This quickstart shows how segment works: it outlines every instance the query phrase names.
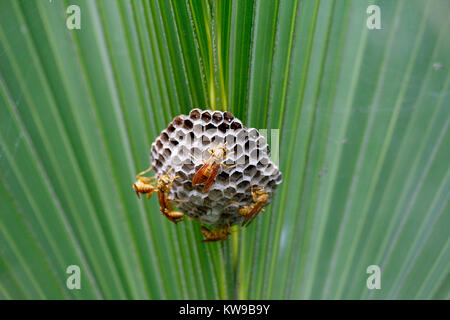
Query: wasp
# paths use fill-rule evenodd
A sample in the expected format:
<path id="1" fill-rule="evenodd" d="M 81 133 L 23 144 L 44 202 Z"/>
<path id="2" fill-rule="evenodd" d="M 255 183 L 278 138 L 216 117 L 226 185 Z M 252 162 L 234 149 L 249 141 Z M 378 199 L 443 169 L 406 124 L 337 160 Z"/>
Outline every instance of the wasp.
<path id="1" fill-rule="evenodd" d="M 268 203 L 269 195 L 263 187 L 253 187 L 253 184 L 251 187 L 252 198 L 253 202 L 249 205 L 241 208 L 238 211 L 239 214 L 245 217 L 242 226 L 249 226 L 253 221 L 259 213 L 264 211 L 264 206 Z"/>
<path id="2" fill-rule="evenodd" d="M 174 168 L 170 168 L 167 172 L 166 174 L 162 175 L 159 176 L 157 180 L 157 187 L 159 191 L 165 193 L 165 194 L 169 194 L 173 184 L 174 180 L 175 180 L 181 176 L 178 176 L 170 177 L 170 173 L 173 169 Z"/>
<path id="3" fill-rule="evenodd" d="M 227 156 L 226 151 L 226 143 L 219 143 L 216 147 L 212 149 L 208 148 L 208 152 L 211 154 L 208 160 L 203 160 L 204 163 L 202 167 L 197 171 L 192 180 L 192 185 L 205 184 L 203 190 L 204 193 L 209 191 L 215 179 L 221 165 L 222 166 L 228 168 L 232 168 L 237 165 L 228 166 L 223 163 Z"/>
<path id="4" fill-rule="evenodd" d="M 203 242 L 207 242 L 222 241 L 227 239 L 228 237 L 232 232 L 231 228 L 229 224 L 228 224 L 216 230 L 210 230 L 207 228 L 203 226 L 201 228 L 201 232 L 205 239 L 201 241 Z"/>
<path id="5" fill-rule="evenodd" d="M 169 199 L 165 193 L 159 191 L 158 196 L 158 200 L 160 204 L 160 210 L 162 214 L 168 218 L 168 219 L 176 224 L 181 221 L 183 220 L 184 214 L 183 212 L 174 210 L 171 200 Z"/>
<path id="6" fill-rule="evenodd" d="M 143 174 L 144 175 L 151 170 L 150 166 L 148 169 L 140 173 L 136 176 L 137 181 L 133 184 L 133 188 L 136 193 L 139 199 L 140 198 L 140 194 L 147 194 L 147 198 L 151 198 L 150 197 L 156 190 L 157 192 L 157 187 L 153 177 L 143 177 Z"/>
<path id="7" fill-rule="evenodd" d="M 172 168 L 164 175 L 159 176 L 157 180 L 157 190 L 158 200 L 160 205 L 160 209 L 161 213 L 167 217 L 171 222 L 177 223 L 181 221 L 184 216 L 184 213 L 180 211 L 175 211 L 171 202 L 172 200 L 169 199 L 169 194 L 175 179 L 179 178 L 179 176 L 170 177 L 169 175 L 173 168 Z"/>
<path id="8" fill-rule="evenodd" d="M 175 179 L 179 178 L 179 176 L 170 177 L 170 173 L 173 168 L 172 168 L 165 174 L 160 176 L 155 181 L 155 177 L 143 177 L 143 175 L 150 171 L 151 167 L 146 170 L 142 172 L 137 175 L 137 181 L 133 184 L 133 188 L 140 199 L 140 194 L 147 194 L 148 199 L 155 191 L 157 194 L 161 213 L 168 218 L 171 222 L 178 223 L 184 217 L 184 213 L 179 211 L 175 211 L 171 201 L 175 201 L 169 199 L 169 194 Z"/>

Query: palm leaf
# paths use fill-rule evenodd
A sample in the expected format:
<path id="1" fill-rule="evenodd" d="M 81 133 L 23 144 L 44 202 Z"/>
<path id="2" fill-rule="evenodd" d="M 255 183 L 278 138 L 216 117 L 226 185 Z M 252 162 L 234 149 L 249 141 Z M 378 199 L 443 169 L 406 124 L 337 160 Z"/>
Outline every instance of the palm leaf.
<path id="1" fill-rule="evenodd" d="M 449 4 L 446 0 L 376 1 L 287 0 L 143 1 L 118 0 L 88 1 L 5 0 L 0 3 L 0 299 L 182 299 L 398 299 L 448 299 L 450 292 L 449 197 L 450 193 L 449 140 Z M 280 137 L 268 135 L 275 150 L 279 140 L 279 164 L 284 180 L 269 208 L 250 226 L 221 243 L 202 243 L 198 225 L 191 221 L 175 226 L 161 216 L 155 199 L 138 202 L 131 187 L 135 174 L 148 167 L 150 144 L 172 118 L 193 108 L 229 110 L 249 126 L 261 129 L 279 129 Z M 66 267 L 78 264 L 82 273 L 82 290 L 69 290 L 66 286 Z M 69 4 L 80 5 L 82 29 L 69 31 L 65 26 Z M 367 7 L 372 4 L 380 6 L 382 29 L 370 30 L 366 27 Z M 366 267 L 378 264 L 382 273 L 380 290 L 368 290 Z"/>

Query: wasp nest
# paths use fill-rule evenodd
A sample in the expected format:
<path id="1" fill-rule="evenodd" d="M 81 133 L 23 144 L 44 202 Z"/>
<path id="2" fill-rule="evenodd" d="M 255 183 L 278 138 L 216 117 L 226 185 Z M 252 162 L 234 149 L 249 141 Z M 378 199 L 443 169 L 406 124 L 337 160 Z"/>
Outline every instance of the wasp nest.
<path id="1" fill-rule="evenodd" d="M 245 127 L 241 121 L 228 112 L 193 109 L 189 115 L 178 115 L 156 139 L 151 148 L 151 164 L 156 177 L 166 174 L 172 168 L 171 174 L 178 177 L 174 181 L 168 198 L 179 200 L 180 204 L 177 209 L 204 224 L 216 227 L 239 224 L 243 222 L 244 217 L 238 213 L 239 208 L 251 204 L 252 200 L 251 186 L 264 188 L 269 195 L 268 204 L 282 178 L 281 173 L 275 164 L 270 159 L 270 150 L 265 137 L 260 134 L 257 129 Z M 227 167 L 221 166 L 211 187 L 207 192 L 203 192 L 204 185 L 193 185 L 192 181 L 195 174 L 211 156 L 210 151 L 221 143 L 225 143 L 226 149 L 225 158 L 223 162 Z"/>

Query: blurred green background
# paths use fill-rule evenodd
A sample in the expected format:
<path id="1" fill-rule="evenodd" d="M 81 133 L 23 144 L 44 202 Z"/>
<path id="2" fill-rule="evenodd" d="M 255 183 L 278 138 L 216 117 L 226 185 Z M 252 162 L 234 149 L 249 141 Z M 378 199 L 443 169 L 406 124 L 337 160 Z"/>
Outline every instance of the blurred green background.
<path id="1" fill-rule="evenodd" d="M 450 2 L 446 0 L 375 1 L 289 0 L 162 0 L 158 1 L 122 0 L 0 0 L 0 299 L 370 299 L 450 299 L 450 209 L 449 130 Z M 131 187 L 136 173 L 148 167 L 150 144 L 172 118 L 193 108 L 229 110 L 250 127 L 280 130 L 280 167 L 284 178 L 270 207 L 250 226 L 221 243 L 202 243 L 198 225 L 190 220 L 176 226 L 160 215 L 156 200 L 138 201 Z M 381 290 L 368 290 L 366 268 L 372 264 L 381 267 Z M 69 290 L 66 286 L 68 265 L 79 265 L 81 272 L 81 290 Z M 81 29 L 68 30 L 66 10 L 72 3 L 80 7 Z M 368 6 L 375 4 L 380 8 L 381 29 L 367 29 Z"/>

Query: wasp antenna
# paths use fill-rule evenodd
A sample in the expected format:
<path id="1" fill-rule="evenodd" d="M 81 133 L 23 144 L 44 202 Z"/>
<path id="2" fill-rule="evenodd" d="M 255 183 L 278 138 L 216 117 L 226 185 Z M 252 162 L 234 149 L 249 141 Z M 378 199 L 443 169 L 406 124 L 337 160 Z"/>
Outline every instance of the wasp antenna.
<path id="1" fill-rule="evenodd" d="M 152 168 L 151 164 L 150 167 L 147 169 L 139 173 L 136 177 L 137 178 L 138 178 L 143 175 L 149 172 Z"/>

